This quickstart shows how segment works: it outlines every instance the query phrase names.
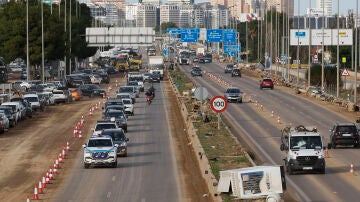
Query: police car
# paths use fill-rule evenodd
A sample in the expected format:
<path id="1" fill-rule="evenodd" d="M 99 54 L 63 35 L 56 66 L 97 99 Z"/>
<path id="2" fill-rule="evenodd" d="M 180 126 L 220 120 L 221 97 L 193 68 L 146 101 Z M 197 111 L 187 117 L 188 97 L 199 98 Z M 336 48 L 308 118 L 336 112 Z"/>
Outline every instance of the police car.
<path id="1" fill-rule="evenodd" d="M 116 168 L 117 166 L 117 149 L 118 145 L 113 143 L 112 138 L 109 136 L 104 136 L 92 135 L 94 136 L 90 137 L 87 143 L 83 145 L 84 151 L 84 155 L 83 159 L 84 163 L 84 168 L 88 168 L 92 165 L 104 166 Z"/>

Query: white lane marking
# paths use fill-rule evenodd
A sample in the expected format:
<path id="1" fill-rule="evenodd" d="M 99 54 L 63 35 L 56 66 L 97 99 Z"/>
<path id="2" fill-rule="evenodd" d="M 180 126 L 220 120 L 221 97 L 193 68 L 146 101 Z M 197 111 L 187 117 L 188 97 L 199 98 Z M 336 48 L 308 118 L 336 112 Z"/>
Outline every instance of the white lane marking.
<path id="1" fill-rule="evenodd" d="M 110 198 L 111 194 L 111 192 L 108 192 L 107 194 L 107 198 Z"/>
<path id="2" fill-rule="evenodd" d="M 117 176 L 113 176 L 112 179 L 113 183 L 115 181 L 116 177 Z"/>

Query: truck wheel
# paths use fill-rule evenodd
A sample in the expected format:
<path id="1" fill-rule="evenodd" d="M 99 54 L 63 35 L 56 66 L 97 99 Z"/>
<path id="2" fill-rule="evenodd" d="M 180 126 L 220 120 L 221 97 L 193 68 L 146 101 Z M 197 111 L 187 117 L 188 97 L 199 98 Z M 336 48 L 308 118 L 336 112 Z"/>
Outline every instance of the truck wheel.
<path id="1" fill-rule="evenodd" d="M 88 164 L 84 164 L 84 168 L 87 169 L 91 166 Z"/>
<path id="2" fill-rule="evenodd" d="M 113 164 L 112 162 L 112 168 L 117 168 L 117 162 L 116 160 Z"/>

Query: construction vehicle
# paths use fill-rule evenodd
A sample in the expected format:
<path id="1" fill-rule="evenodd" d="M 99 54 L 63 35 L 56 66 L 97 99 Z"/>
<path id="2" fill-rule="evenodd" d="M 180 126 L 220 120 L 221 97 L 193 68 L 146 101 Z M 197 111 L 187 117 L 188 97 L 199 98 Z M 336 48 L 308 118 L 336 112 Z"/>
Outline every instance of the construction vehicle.
<path id="1" fill-rule="evenodd" d="M 297 125 L 299 126 L 293 127 L 288 126 L 281 130 L 282 132 L 280 150 L 286 152 L 285 165 L 286 170 L 290 176 L 292 174 L 296 171 L 317 171 L 321 173 L 321 174 L 325 174 L 325 157 L 323 143 L 322 138 L 320 134 L 315 127 L 306 127 L 302 125 Z"/>
<path id="2" fill-rule="evenodd" d="M 117 58 L 115 64 L 115 65 L 118 69 L 118 70 L 123 72 L 128 70 L 130 65 L 129 64 L 129 58 L 128 54 L 120 54 Z"/>
<path id="3" fill-rule="evenodd" d="M 164 61 L 163 56 L 150 56 L 148 57 L 149 61 L 148 63 L 149 67 L 149 73 L 154 74 L 152 73 L 156 73 L 160 74 L 160 78 L 163 79 L 164 75 Z"/>
<path id="4" fill-rule="evenodd" d="M 136 55 L 138 54 L 131 56 L 130 59 L 130 71 L 139 71 L 142 66 L 142 55 Z"/>

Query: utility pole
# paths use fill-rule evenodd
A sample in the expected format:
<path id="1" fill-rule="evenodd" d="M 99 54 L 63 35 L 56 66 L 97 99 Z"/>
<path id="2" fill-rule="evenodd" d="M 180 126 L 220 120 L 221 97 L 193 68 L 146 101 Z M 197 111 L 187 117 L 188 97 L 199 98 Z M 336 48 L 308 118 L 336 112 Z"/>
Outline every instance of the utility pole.
<path id="1" fill-rule="evenodd" d="M 337 69 L 336 67 L 337 71 L 337 81 L 336 96 L 339 97 L 339 82 L 340 78 L 339 73 L 339 36 L 340 38 L 339 33 L 339 22 L 340 22 L 339 20 L 340 16 L 339 11 L 339 0 L 337 0 L 337 35 L 336 33 L 337 37 Z M 345 83 L 345 90 L 346 88 L 346 81 Z"/>
<path id="2" fill-rule="evenodd" d="M 311 45 L 312 41 L 311 26 L 311 22 L 310 13 L 308 14 L 308 18 L 309 26 L 308 24 L 309 37 L 308 58 L 308 86 L 312 85 L 311 84 Z M 309 8 L 311 8 L 311 0 L 309 0 Z"/>
<path id="3" fill-rule="evenodd" d="M 42 78 L 42 82 L 45 82 L 45 77 L 44 73 L 45 75 L 44 60 L 44 27 L 43 12 L 43 1 L 39 2 L 41 3 L 41 24 L 42 36 L 41 34 L 42 42 L 42 65 L 41 70 Z"/>
<path id="4" fill-rule="evenodd" d="M 29 4 L 28 6 L 29 2 L 28 0 L 26 2 L 26 62 L 27 60 L 26 64 L 27 80 L 28 82 L 30 78 L 30 68 L 29 51 L 29 8 L 28 10 Z"/>
<path id="5" fill-rule="evenodd" d="M 300 0 L 298 0 L 298 7 L 297 26 L 298 29 L 297 34 L 297 75 L 296 86 L 299 87 L 299 79 L 300 63 L 299 56 L 300 48 L 299 43 L 300 43 L 299 39 L 300 39 L 299 33 L 300 35 Z"/>
<path id="6" fill-rule="evenodd" d="M 325 17 L 324 0 L 322 0 L 323 15 L 322 18 L 322 63 L 321 80 L 321 90 L 324 91 L 324 51 L 325 53 L 324 48 L 324 37 Z"/>
<path id="7" fill-rule="evenodd" d="M 355 77 L 354 94 L 354 100 L 355 106 L 357 103 L 357 75 L 358 67 L 357 69 L 358 63 L 358 31 L 358 13 L 359 15 L 358 8 L 358 0 L 356 0 L 356 21 L 355 19 L 353 25 L 355 28 Z"/>

